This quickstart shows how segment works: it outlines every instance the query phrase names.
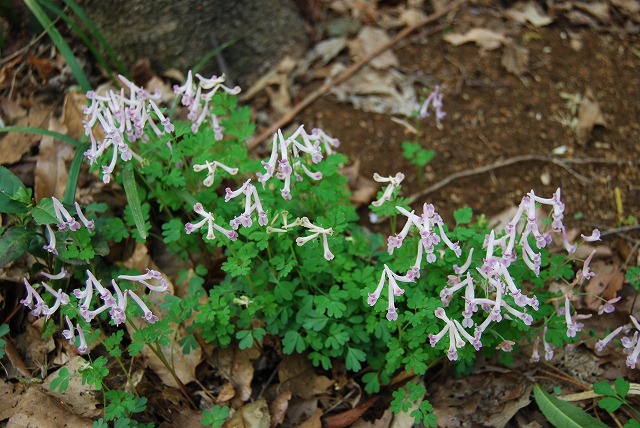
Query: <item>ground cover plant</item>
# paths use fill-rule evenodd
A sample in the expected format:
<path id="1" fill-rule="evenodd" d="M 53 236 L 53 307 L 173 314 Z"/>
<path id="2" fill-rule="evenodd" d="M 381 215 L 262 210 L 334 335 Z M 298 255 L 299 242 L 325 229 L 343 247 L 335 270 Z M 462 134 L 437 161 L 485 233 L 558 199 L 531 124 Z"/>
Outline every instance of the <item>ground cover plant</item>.
<path id="1" fill-rule="evenodd" d="M 189 71 L 184 82 L 173 87 L 177 102 L 183 106 L 187 120 L 174 119 L 172 106 L 120 75 L 116 90 L 86 93 L 87 104 L 83 110 L 85 139 L 68 141 L 78 149 L 63 198 L 45 197 L 36 203 L 31 190 L 6 168 L 0 168 L 0 209 L 6 218 L 0 238 L 0 265 L 6 266 L 28 253 L 33 263 L 21 283 L 21 301 L 32 320 L 42 320 L 44 335 L 64 338 L 66 351 L 83 356 L 79 371 L 82 383 L 97 391 L 104 408 L 94 426 L 152 426 L 154 421 L 147 411 L 149 397 L 137 387 L 131 369 L 136 358 L 157 358 L 189 406 L 206 409 L 200 423 L 219 427 L 238 409 L 198 399 L 175 367 L 174 360 L 202 346 L 271 352 L 279 356 L 301 354 L 321 372 L 346 369 L 370 396 L 392 387 L 390 408 L 395 412 L 408 412 L 416 423 L 436 427 L 437 420 L 420 379 L 432 367 L 451 363 L 458 375 L 471 372 L 477 358 L 496 358 L 508 366 L 516 352 L 526 352 L 532 363 L 552 360 L 556 350 L 587 342 L 600 352 L 611 347 L 622 347 L 629 369 L 635 369 L 640 352 L 638 320 L 632 316 L 624 324 L 602 336 L 581 334 L 587 316 L 573 306 L 585 294 L 593 255 L 575 256 L 580 243 L 600 241 L 597 228 L 574 238 L 567 229 L 561 188 L 548 196 L 529 191 L 505 224 L 490 227 L 487 218 L 464 206 L 453 213 L 454 223 L 446 225 L 433 204 L 416 205 L 402 193 L 403 171 L 379 171 L 373 178 L 381 188 L 370 210 L 389 230 L 378 234 L 363 227 L 340 169 L 348 163 L 336 135 L 303 126 L 277 131 L 267 144 L 267 155 L 261 159 L 248 151 L 246 141 L 254 132 L 250 109 L 238 105 L 239 87 L 226 87 L 224 76 L 206 77 Z M 182 270 L 170 276 L 158 267 L 126 264 L 114 249 L 133 242 L 162 248 Z M 535 387 L 534 396 L 543 414 L 552 424 L 575 423 L 593 427 L 603 423 Z M 112 187 L 127 204 L 92 203 L 81 206 L 76 197 L 81 163 L 88 165 L 92 178 Z M 613 413 L 624 407 L 637 416 L 628 397 L 629 384 L 622 378 L 611 387 L 607 382 L 594 385 L 600 408 Z M 415 111 L 416 127 L 447 126 L 441 90 L 435 85 Z M 406 158 L 422 172 L 434 155 L 417 132 L 416 139 L 403 145 Z M 52 391 L 68 392 L 74 377 L 65 366 L 51 383 Z M 609 299 L 599 298 L 598 315 L 612 313 L 619 298 Z M 399 373 L 412 373 L 412 380 L 399 387 L 391 380 Z M 637 288 L 637 271 L 628 269 L 628 281 Z M 176 284 L 186 284 L 187 293 L 176 294 Z M 552 281 L 563 285 L 559 290 L 548 288 Z M 632 417 L 627 426 L 638 426 Z"/>

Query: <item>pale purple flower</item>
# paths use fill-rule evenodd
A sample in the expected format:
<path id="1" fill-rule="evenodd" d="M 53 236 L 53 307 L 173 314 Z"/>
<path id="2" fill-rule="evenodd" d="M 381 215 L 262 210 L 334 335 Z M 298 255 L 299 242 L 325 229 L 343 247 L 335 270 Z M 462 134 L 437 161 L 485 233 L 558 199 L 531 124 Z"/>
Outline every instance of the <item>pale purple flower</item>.
<path id="1" fill-rule="evenodd" d="M 79 223 L 73 218 L 60 201 L 58 201 L 55 197 L 51 197 L 54 209 L 55 215 L 58 220 L 57 226 L 59 231 L 63 231 L 67 229 L 67 228 L 73 231 L 77 230 L 81 227 Z"/>
<path id="2" fill-rule="evenodd" d="M 226 235 L 230 240 L 235 241 L 239 235 L 234 230 L 228 230 L 215 223 L 213 213 L 205 211 L 201 203 L 196 203 L 194 206 L 194 211 L 204 217 L 203 219 L 197 223 L 193 224 L 189 222 L 185 224 L 185 229 L 187 234 L 191 233 L 207 224 L 207 232 L 206 239 L 211 240 L 215 239 L 214 229 Z"/>
<path id="3" fill-rule="evenodd" d="M 238 173 L 238 168 L 232 168 L 225 165 L 217 161 L 210 162 L 206 160 L 204 164 L 194 164 L 193 169 L 196 173 L 207 169 L 207 176 L 203 182 L 206 187 L 211 187 L 214 181 L 215 177 L 215 173 L 218 167 L 219 167 L 231 175 L 234 175 Z"/>
<path id="4" fill-rule="evenodd" d="M 535 363 L 539 362 L 540 360 L 539 347 L 540 338 L 538 335 L 534 340 L 532 354 L 530 358 L 530 362 Z"/>
<path id="5" fill-rule="evenodd" d="M 582 239 L 587 242 L 592 242 L 601 240 L 600 236 L 602 235 L 598 229 L 594 229 L 591 235 L 590 236 L 586 236 L 583 234 L 581 234 Z"/>
<path id="6" fill-rule="evenodd" d="M 152 313 L 147 306 L 138 295 L 131 290 L 127 290 L 128 295 L 129 295 L 140 308 L 143 312 L 142 318 L 148 322 L 152 324 L 158 321 L 160 319 Z"/>
<path id="7" fill-rule="evenodd" d="M 63 266 L 58 274 L 49 274 L 43 271 L 40 272 L 40 274 L 50 280 L 59 280 L 64 278 L 68 276 L 66 271 Z"/>
<path id="8" fill-rule="evenodd" d="M 45 302 L 27 280 L 26 278 L 23 278 L 27 294 L 27 295 L 24 299 L 20 300 L 20 303 L 32 310 L 31 313 L 34 316 L 38 317 L 46 313 L 49 309 Z"/>
<path id="9" fill-rule="evenodd" d="M 623 331 L 626 333 L 630 329 L 628 325 L 622 325 L 617 328 L 610 333 L 602 339 L 598 340 L 595 345 L 595 349 L 599 352 L 603 351 L 605 346 L 619 334 Z"/>
<path id="10" fill-rule="evenodd" d="M 327 239 L 327 235 L 333 235 L 333 228 L 323 228 L 319 226 L 312 224 L 307 217 L 302 217 L 300 220 L 300 225 L 312 232 L 311 234 L 303 237 L 296 238 L 296 243 L 298 246 L 302 246 L 308 242 L 315 239 L 321 235 L 323 240 L 324 256 L 326 260 L 332 260 L 334 257 L 333 253 L 329 250 Z"/>
<path id="11" fill-rule="evenodd" d="M 399 186 L 405 177 L 403 173 L 399 172 L 395 176 L 381 177 L 378 173 L 374 173 L 373 177 L 376 182 L 383 183 L 389 183 L 386 188 L 381 197 L 377 200 L 370 204 L 377 207 L 381 206 L 384 202 L 389 201 L 394 190 L 399 187 Z"/>
<path id="12" fill-rule="evenodd" d="M 112 305 L 109 314 L 114 323 L 114 325 L 118 326 L 126 321 L 126 312 L 125 314 L 127 303 L 127 293 L 125 292 L 123 293 L 117 284 L 113 279 L 111 284 L 116 292 L 116 304 Z"/>
<path id="13" fill-rule="evenodd" d="M 75 206 L 77 214 L 83 224 L 87 229 L 90 232 L 94 231 L 95 225 L 93 220 L 88 220 L 83 213 L 80 206 L 77 201 L 76 203 L 75 201 Z"/>
<path id="14" fill-rule="evenodd" d="M 502 350 L 504 352 L 512 352 L 513 350 L 513 345 L 515 345 L 515 342 L 508 340 L 504 340 L 494 349 L 498 350 Z"/>
<path id="15" fill-rule="evenodd" d="M 619 296 L 618 297 L 611 299 L 607 301 L 603 304 L 599 306 L 597 310 L 598 314 L 598 315 L 602 315 L 604 313 L 611 313 L 615 311 L 615 307 L 613 305 L 619 301 L 623 297 Z"/>
<path id="16" fill-rule="evenodd" d="M 78 348 L 78 353 L 82 355 L 87 354 L 89 350 L 86 341 L 84 333 L 79 323 L 76 326 L 76 330 L 77 330 L 80 343 L 80 344 Z"/>
<path id="17" fill-rule="evenodd" d="M 43 247 L 43 249 L 53 254 L 58 255 L 58 252 L 56 248 L 56 241 L 55 234 L 51 227 L 47 224 L 45 225 L 49 238 L 49 243 Z"/>
<path id="18" fill-rule="evenodd" d="M 74 331 L 75 329 L 71 321 L 67 315 L 64 316 L 67 327 L 67 329 L 63 330 L 62 335 L 65 339 L 69 341 L 69 343 L 73 345 L 74 343 L 75 336 Z"/>
<path id="19" fill-rule="evenodd" d="M 442 111 L 443 104 L 442 100 L 443 96 L 440 90 L 440 86 L 436 85 L 434 89 L 422 103 L 421 105 L 417 105 L 416 108 L 419 118 L 422 119 L 429 116 L 429 107 L 432 106 L 435 111 L 436 115 L 436 122 L 439 126 L 442 120 L 446 116 L 446 112 Z"/>
<path id="20" fill-rule="evenodd" d="M 137 275 L 119 275 L 118 278 L 142 284 L 149 289 L 153 291 L 162 292 L 168 292 L 168 282 L 164 278 L 160 272 L 151 269 L 147 269 L 145 274 Z M 153 285 L 146 281 L 154 279 L 160 283 L 157 285 Z"/>

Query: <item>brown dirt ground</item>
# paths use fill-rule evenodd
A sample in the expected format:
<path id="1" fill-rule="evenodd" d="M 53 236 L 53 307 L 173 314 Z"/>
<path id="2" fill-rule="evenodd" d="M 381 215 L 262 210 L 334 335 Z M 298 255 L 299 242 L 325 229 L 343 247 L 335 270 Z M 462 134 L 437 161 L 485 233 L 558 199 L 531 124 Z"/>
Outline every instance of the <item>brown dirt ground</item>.
<path id="1" fill-rule="evenodd" d="M 303 122 L 321 127 L 342 141 L 341 151 L 354 159 L 361 159 L 361 174 L 369 178 L 376 172 L 388 176 L 402 170 L 407 176 L 403 194 L 411 195 L 453 173 L 486 165 L 501 159 L 527 154 L 550 155 L 555 147 L 566 145 L 568 149 L 563 158 L 591 158 L 637 162 L 640 158 L 640 59 L 637 55 L 638 40 L 626 40 L 615 35 L 584 29 L 573 29 L 584 44 L 581 50 L 572 49 L 565 29 L 552 27 L 535 29 L 536 38 L 525 44 L 529 51 L 529 72 L 520 78 L 506 72 L 500 63 L 500 50 L 481 53 L 472 43 L 454 48 L 437 35 L 427 39 L 418 35 L 403 47 L 395 50 L 404 71 L 415 74 L 422 73 L 443 86 L 446 116 L 442 131 L 432 125 L 433 119 L 424 128 L 427 134 L 422 139 L 423 147 L 435 150 L 437 155 L 426 168 L 426 184 L 418 183 L 416 169 L 403 158 L 401 143 L 413 137 L 386 115 L 364 113 L 326 97 L 316 102 L 304 113 Z M 459 180 L 419 200 L 432 202 L 449 222 L 452 210 L 468 205 L 477 213 L 492 215 L 518 203 L 523 195 L 533 188 L 541 196 L 551 195 L 557 187 L 561 187 L 570 223 L 574 214 L 583 214 L 582 226 L 586 229 L 596 226 L 606 229 L 620 225 L 620 217 L 640 215 L 640 168 L 636 165 L 588 164 L 574 165 L 575 170 L 589 179 L 587 183 L 559 166 L 540 161 L 528 161 Z M 573 130 L 563 126 L 556 117 L 569 112 L 559 92 L 584 94 L 590 88 L 606 119 L 606 126 L 595 128 L 586 144 L 577 144 Z M 624 210 L 618 213 L 614 192 L 615 187 L 620 190 Z M 549 174 L 549 185 L 542 184 L 541 174 Z"/>

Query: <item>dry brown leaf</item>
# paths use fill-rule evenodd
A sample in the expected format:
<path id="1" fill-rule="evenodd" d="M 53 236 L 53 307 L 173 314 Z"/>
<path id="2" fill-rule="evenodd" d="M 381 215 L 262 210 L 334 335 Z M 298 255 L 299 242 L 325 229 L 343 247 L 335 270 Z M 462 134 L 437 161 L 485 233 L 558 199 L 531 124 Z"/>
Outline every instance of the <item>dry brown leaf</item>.
<path id="1" fill-rule="evenodd" d="M 621 290 L 624 280 L 624 273 L 619 270 L 619 264 L 614 258 L 614 264 L 603 260 L 593 261 L 590 265 L 590 270 L 595 273 L 594 277 L 590 279 L 585 288 L 587 294 L 584 299 L 586 306 L 595 311 L 604 302 L 598 296 L 605 300 L 613 299 L 617 296 L 617 292 Z"/>
<path id="2" fill-rule="evenodd" d="M 12 132 L 4 135 L 0 141 L 0 164 L 11 164 L 19 161 L 25 153 L 27 153 L 43 138 L 41 135 L 30 133 L 22 133 Z M 27 115 L 17 120 L 14 126 L 24 126 L 40 128 L 45 128 L 49 117 L 52 111 L 52 107 L 46 106 L 39 106 L 30 109 Z"/>
<path id="3" fill-rule="evenodd" d="M 529 405 L 531 401 L 530 399 L 531 391 L 534 385 L 529 385 L 527 389 L 522 393 L 521 393 L 519 398 L 511 399 L 506 402 L 503 409 L 490 416 L 485 425 L 498 428 L 504 428 L 507 424 L 515 415 L 519 410 Z"/>
<path id="4" fill-rule="evenodd" d="M 46 394 L 39 386 L 31 386 L 22 397 L 17 407 L 7 423 L 6 428 L 21 428 L 28 427 L 49 428 L 72 427 L 76 428 L 93 427 L 93 419 L 81 417 L 73 413 L 72 409 L 66 406 L 57 397 Z"/>
<path id="5" fill-rule="evenodd" d="M 62 116 L 60 120 L 67 131 L 67 135 L 79 141 L 84 135 L 84 127 L 83 122 L 84 118 L 83 109 L 87 102 L 85 95 L 79 91 L 69 91 L 65 97 L 63 108 Z"/>
<path id="6" fill-rule="evenodd" d="M 217 349 L 212 357 L 219 374 L 231 382 L 236 390 L 236 397 L 239 402 L 245 402 L 250 398 L 252 390 L 251 383 L 253 379 L 254 369 L 252 361 L 259 357 L 260 353 L 256 348 L 250 348 L 242 351 L 235 347 L 231 346 L 223 349 Z"/>
<path id="7" fill-rule="evenodd" d="M 28 324 L 25 333 L 15 338 L 14 342 L 17 350 L 19 351 L 28 367 L 32 369 L 44 366 L 47 359 L 47 355 L 55 349 L 55 345 L 53 337 L 43 338 L 42 335 L 45 321 L 44 317 L 36 319 L 34 322 Z"/>
<path id="8" fill-rule="evenodd" d="M 474 28 L 464 34 L 456 33 L 450 33 L 443 36 L 444 40 L 455 46 L 457 46 L 471 42 L 473 42 L 483 50 L 494 50 L 507 43 L 507 39 L 503 34 L 490 30 L 482 28 Z"/>
<path id="9" fill-rule="evenodd" d="M 304 356 L 299 354 L 285 355 L 278 369 L 278 375 L 280 382 L 280 388 L 286 390 L 290 390 L 293 395 L 301 397 L 305 399 L 309 399 L 318 394 L 324 393 L 335 383 L 324 375 L 316 376 L 314 368 L 310 361 Z"/>
<path id="10" fill-rule="evenodd" d="M 353 424 L 351 428 L 389 428 L 394 416 L 392 412 L 388 409 L 384 411 L 381 417 L 372 421 L 365 421 L 362 419 L 360 419 Z"/>
<path id="11" fill-rule="evenodd" d="M 338 414 L 331 415 L 324 418 L 324 426 L 327 428 L 344 428 L 350 426 L 358 420 L 379 398 L 378 395 L 370 398 L 356 407 Z M 413 424 L 413 418 L 411 418 L 412 422 Z"/>
<path id="12" fill-rule="evenodd" d="M 201 428 L 202 411 L 198 411 L 190 409 L 181 409 L 179 414 L 170 422 L 172 423 L 165 422 L 158 427 L 161 428 L 173 428 L 177 427 L 182 428 Z"/>
<path id="13" fill-rule="evenodd" d="M 552 23 L 553 19 L 542 11 L 539 5 L 530 0 L 526 2 L 520 2 L 516 4 L 507 11 L 506 14 L 509 18 L 519 23 L 523 24 L 527 21 L 536 27 L 546 26 Z"/>
<path id="14" fill-rule="evenodd" d="M 636 0 L 610 0 L 611 3 L 624 11 L 630 15 L 634 15 L 640 13 L 640 3 Z"/>
<path id="15" fill-rule="evenodd" d="M 271 416 L 271 420 L 270 427 L 273 428 L 280 424 L 284 421 L 286 414 L 292 395 L 291 391 L 287 390 L 276 397 L 271 403 L 269 407 L 270 412 Z"/>
<path id="16" fill-rule="evenodd" d="M 573 2 L 573 6 L 577 9 L 587 13 L 600 21 L 600 22 L 605 23 L 609 22 L 610 18 L 609 10 L 609 6 L 606 1 L 586 2 L 577 1 Z"/>
<path id="17" fill-rule="evenodd" d="M 24 117 L 27 115 L 27 111 L 20 106 L 18 102 L 14 101 L 4 95 L 3 97 L 0 97 L 0 109 L 2 110 L 3 118 L 4 122 L 8 123 L 12 123 L 19 119 Z"/>
<path id="18" fill-rule="evenodd" d="M 59 198 L 63 197 L 68 178 L 68 171 L 66 162 L 72 158 L 74 153 L 73 147 L 67 143 L 56 139 L 50 136 L 44 136 L 41 141 L 39 154 L 35 170 L 35 197 L 38 202 L 43 198 L 53 196 Z M 66 127 L 53 117 L 49 119 L 48 129 L 62 134 L 66 134 Z"/>
<path id="19" fill-rule="evenodd" d="M 505 46 L 501 59 L 502 66 L 509 72 L 517 76 L 521 76 L 528 71 L 528 49 L 519 45 L 514 42 L 508 42 Z"/>
<path id="20" fill-rule="evenodd" d="M 5 381 L 0 378 L 0 421 L 4 421 L 10 417 L 15 413 L 24 392 L 24 385 L 20 383 L 13 384 L 11 383 L 5 383 Z"/>
<path id="21" fill-rule="evenodd" d="M 585 144 L 588 140 L 593 129 L 596 125 L 606 126 L 604 118 L 598 104 L 594 99 L 592 91 L 589 88 L 581 99 L 578 114 L 578 123 L 575 130 L 578 143 L 581 144 Z"/>
<path id="22" fill-rule="evenodd" d="M 219 403 L 228 401 L 232 399 L 235 395 L 235 390 L 232 383 L 230 382 L 226 382 L 221 388 L 217 398 L 216 397 L 216 402 Z"/>
<path id="23" fill-rule="evenodd" d="M 297 426 L 300 428 L 322 428 L 323 426 L 322 422 L 321 417 L 323 413 L 321 409 L 316 408 L 311 416 L 306 420 Z"/>
<path id="24" fill-rule="evenodd" d="M 43 387 L 62 401 L 71 406 L 76 414 L 85 417 L 94 418 L 101 414 L 102 410 L 97 407 L 100 403 L 93 394 L 93 389 L 87 384 L 83 384 L 82 376 L 79 372 L 79 368 L 88 361 L 79 356 L 73 358 L 64 366 L 70 374 L 68 387 L 64 392 L 54 391 L 51 390 L 51 382 L 59 376 L 61 368 L 48 376 L 44 381 Z"/>
<path id="25" fill-rule="evenodd" d="M 266 400 L 263 398 L 254 402 L 247 404 L 236 411 L 234 415 L 223 425 L 223 428 L 270 428 L 270 418 L 269 409 Z"/>
<path id="26" fill-rule="evenodd" d="M 382 46 L 388 43 L 390 39 L 386 31 L 382 29 L 369 26 L 362 27 L 357 36 L 353 41 L 348 42 L 349 50 L 350 55 L 354 61 L 360 60 Z M 369 61 L 369 64 L 373 69 L 384 70 L 390 67 L 397 67 L 399 63 L 398 59 L 391 50 L 387 50 Z"/>

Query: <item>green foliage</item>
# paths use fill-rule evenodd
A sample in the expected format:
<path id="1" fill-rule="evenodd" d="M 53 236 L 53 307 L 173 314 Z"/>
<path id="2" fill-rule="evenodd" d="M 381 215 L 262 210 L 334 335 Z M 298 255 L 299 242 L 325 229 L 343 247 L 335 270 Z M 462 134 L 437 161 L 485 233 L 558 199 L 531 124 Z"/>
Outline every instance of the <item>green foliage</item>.
<path id="1" fill-rule="evenodd" d="M 23 213 L 28 211 L 28 207 L 30 204 L 30 197 L 23 183 L 13 173 L 3 166 L 0 166 L 0 212 L 11 213 Z"/>
<path id="2" fill-rule="evenodd" d="M 108 403 L 105 409 L 105 420 L 110 421 L 131 416 L 133 414 L 142 412 L 146 409 L 147 397 L 137 397 L 127 392 L 119 390 L 110 390 L 105 392 L 105 398 Z"/>
<path id="3" fill-rule="evenodd" d="M 0 359 L 4 357 L 5 353 L 5 349 L 6 341 L 4 338 L 9 332 L 10 330 L 8 325 L 4 323 L 0 325 Z"/>
<path id="4" fill-rule="evenodd" d="M 216 405 L 211 408 L 207 410 L 203 411 L 202 417 L 200 421 L 203 426 L 213 428 L 220 428 L 223 424 L 229 417 L 229 407 Z"/>
<path id="5" fill-rule="evenodd" d="M 70 373 L 66 367 L 62 367 L 59 371 L 59 376 L 51 381 L 50 388 L 51 386 L 51 390 L 57 390 L 61 393 L 64 393 L 68 389 L 70 377 Z"/>
<path id="6" fill-rule="evenodd" d="M 626 406 L 636 413 L 640 417 L 640 413 L 626 399 L 630 389 L 630 382 L 629 382 L 623 378 L 617 378 L 614 383 L 614 389 L 607 381 L 601 381 L 593 384 L 594 392 L 603 396 L 605 396 L 598 401 L 598 406 L 610 413 L 617 411 L 622 405 Z M 639 426 L 640 424 L 637 420 L 631 419 L 624 427 L 630 427 Z"/>
<path id="7" fill-rule="evenodd" d="M 406 159 L 411 163 L 417 167 L 422 168 L 428 164 L 435 156 L 435 151 L 422 148 L 420 144 L 418 143 L 408 141 L 402 143 L 403 154 Z"/>
<path id="8" fill-rule="evenodd" d="M 607 426 L 600 421 L 589 415 L 581 409 L 574 405 L 550 395 L 537 384 L 534 387 L 534 398 L 540 410 L 548 421 L 556 427 L 579 428 L 585 427 L 602 428 Z"/>
<path id="9" fill-rule="evenodd" d="M 107 367 L 108 361 L 105 357 L 101 356 L 79 368 L 79 372 L 82 376 L 82 380 L 83 384 L 87 384 L 99 390 L 103 388 L 103 379 L 110 373 Z"/>
<path id="10" fill-rule="evenodd" d="M 390 405 L 390 409 L 394 414 L 403 413 L 407 413 L 413 407 L 417 405 L 417 408 L 412 411 L 410 416 L 414 418 L 415 424 L 423 424 L 428 427 L 437 427 L 437 415 L 432 413 L 433 409 L 432 405 L 425 399 L 426 389 L 423 385 L 411 382 L 404 388 L 400 388 L 392 393 L 393 399 Z"/>
<path id="11" fill-rule="evenodd" d="M 35 235 L 31 229 L 20 226 L 14 226 L 5 230 L 0 237 L 0 267 L 3 267 L 22 256 L 26 252 L 29 247 L 29 244 Z"/>
<path id="12" fill-rule="evenodd" d="M 625 278 L 629 283 L 636 291 L 640 291 L 640 267 L 636 266 L 629 266 L 626 271 Z"/>

